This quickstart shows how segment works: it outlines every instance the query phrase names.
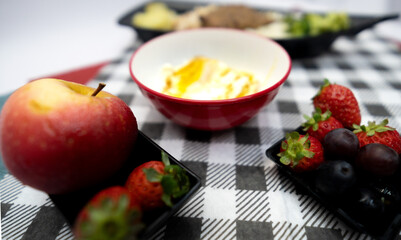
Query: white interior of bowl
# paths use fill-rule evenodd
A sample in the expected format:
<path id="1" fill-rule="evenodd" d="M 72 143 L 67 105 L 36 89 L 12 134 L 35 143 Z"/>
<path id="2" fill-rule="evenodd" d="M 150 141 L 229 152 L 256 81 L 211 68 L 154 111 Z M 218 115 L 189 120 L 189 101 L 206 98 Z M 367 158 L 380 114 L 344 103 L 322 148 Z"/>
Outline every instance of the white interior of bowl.
<path id="1" fill-rule="evenodd" d="M 175 67 L 181 66 L 196 56 L 202 56 L 219 60 L 225 63 L 229 66 L 235 69 L 253 73 L 255 77 L 262 82 L 262 90 L 270 87 L 281 80 L 288 72 L 291 65 L 291 61 L 285 50 L 278 44 L 270 40 L 255 34 L 242 31 L 226 29 L 197 29 L 170 33 L 163 35 L 148 42 L 143 45 L 135 52 L 131 62 L 131 70 L 136 79 L 146 86 L 156 91 L 160 92 L 164 84 L 164 78 L 162 73 L 162 69 L 165 64 L 170 64 Z"/>

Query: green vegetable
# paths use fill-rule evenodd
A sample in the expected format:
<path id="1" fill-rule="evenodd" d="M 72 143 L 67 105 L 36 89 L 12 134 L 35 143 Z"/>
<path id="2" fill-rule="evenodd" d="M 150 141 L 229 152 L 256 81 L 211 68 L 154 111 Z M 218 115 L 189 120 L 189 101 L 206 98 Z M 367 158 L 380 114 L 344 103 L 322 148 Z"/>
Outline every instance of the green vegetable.
<path id="1" fill-rule="evenodd" d="M 336 13 L 332 12 L 325 15 L 310 13 L 301 15 L 297 15 L 291 14 L 287 15 L 284 20 L 288 25 L 288 30 L 291 35 L 295 37 L 299 37 L 307 35 L 315 36 L 324 33 L 331 32 L 335 32 L 343 30 L 348 29 L 350 24 L 349 16 L 345 13 Z"/>

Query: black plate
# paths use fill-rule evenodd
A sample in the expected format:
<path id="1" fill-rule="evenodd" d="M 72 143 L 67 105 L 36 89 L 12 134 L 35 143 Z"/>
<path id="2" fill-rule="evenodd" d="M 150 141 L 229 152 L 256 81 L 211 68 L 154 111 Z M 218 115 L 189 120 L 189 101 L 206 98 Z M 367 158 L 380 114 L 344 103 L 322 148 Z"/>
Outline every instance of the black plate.
<path id="1" fill-rule="evenodd" d="M 355 16 L 350 16 L 351 27 L 347 30 L 333 33 L 327 33 L 316 36 L 308 36 L 299 38 L 283 39 L 275 40 L 285 48 L 292 58 L 298 58 L 311 57 L 319 55 L 330 49 L 333 42 L 340 36 L 354 36 L 363 30 L 371 27 L 378 23 L 387 20 L 399 18 L 399 14 L 387 14 L 389 15 L 371 16 L 353 15 Z M 134 14 L 142 11 L 147 3 L 145 3 L 123 15 L 118 21 L 119 24 L 132 28 L 137 32 L 138 38 L 145 42 L 155 37 L 159 36 L 168 32 L 169 31 L 163 31 L 146 29 L 134 26 L 131 21 Z M 191 1 L 183 2 L 165 1 L 164 3 L 170 8 L 174 10 L 178 13 L 182 13 L 191 10 L 196 6 L 203 6 L 210 3 L 199 3 Z M 273 9 L 267 9 L 257 8 L 257 10 L 266 11 Z"/>
<path id="2" fill-rule="evenodd" d="M 123 185 L 133 169 L 143 163 L 152 160 L 161 160 L 161 150 L 168 154 L 171 164 L 175 164 L 181 166 L 186 171 L 190 181 L 191 187 L 189 192 L 175 202 L 172 208 L 165 207 L 165 208 L 152 212 L 144 214 L 143 221 L 146 226 L 139 237 L 142 239 L 147 239 L 165 224 L 169 217 L 179 210 L 187 201 L 200 187 L 201 183 L 199 177 L 184 165 L 169 154 L 143 133 L 139 132 L 137 141 L 133 149 L 132 155 L 122 168 L 111 178 L 95 186 L 72 193 L 60 195 L 50 195 L 50 198 L 65 217 L 70 226 L 73 226 L 75 220 L 79 212 L 90 199 L 99 191 L 109 186 L 118 185 Z"/>
<path id="3" fill-rule="evenodd" d="M 355 209 L 354 205 L 352 205 L 346 195 L 338 198 L 328 197 L 316 190 L 315 185 L 315 176 L 314 172 L 306 173 L 296 173 L 287 166 L 283 165 L 277 155 L 280 151 L 281 142 L 286 139 L 284 138 L 270 147 L 266 152 L 267 157 L 274 162 L 275 162 L 278 167 L 279 171 L 288 177 L 293 181 L 300 191 L 310 195 L 313 197 L 347 224 L 351 227 L 359 231 L 370 235 L 376 239 L 384 240 L 393 239 L 399 234 L 401 227 L 401 213 L 399 209 L 386 215 L 379 219 L 379 218 L 362 217 Z M 356 188 L 360 186 L 365 186 L 364 182 L 370 181 L 372 180 L 358 176 L 358 180 Z M 302 134 L 305 134 L 300 127 L 294 130 Z M 396 186 L 398 191 L 400 191 L 401 186 L 398 183 Z M 350 192 L 354 190 L 353 188 Z"/>

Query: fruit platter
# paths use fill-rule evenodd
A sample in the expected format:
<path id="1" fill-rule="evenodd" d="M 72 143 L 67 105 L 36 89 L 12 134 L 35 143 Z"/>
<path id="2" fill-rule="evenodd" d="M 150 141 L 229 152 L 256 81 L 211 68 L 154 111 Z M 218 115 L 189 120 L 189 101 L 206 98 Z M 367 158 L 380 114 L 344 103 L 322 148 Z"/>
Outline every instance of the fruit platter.
<path id="1" fill-rule="evenodd" d="M 146 162 L 157 159 L 160 159 L 160 154 L 165 151 L 142 132 L 139 132 L 138 138 L 135 145 L 132 150 L 134 154 L 116 174 L 104 182 L 90 188 L 89 188 L 66 194 L 56 194 L 50 195 L 50 197 L 58 209 L 59 209 L 71 226 L 76 226 L 79 213 L 91 198 L 97 193 L 103 189 L 106 189 L 110 187 L 124 185 L 133 170 L 138 166 Z M 180 166 L 186 171 L 190 185 L 187 193 L 176 200 L 171 208 L 166 206 L 157 209 L 144 212 L 142 212 L 142 222 L 139 226 L 138 234 L 140 239 L 147 239 L 164 225 L 169 218 L 171 216 L 179 210 L 200 187 L 200 181 L 199 177 L 172 156 L 167 154 L 171 164 L 175 164 Z"/>
<path id="2" fill-rule="evenodd" d="M 314 111 L 311 116 L 304 115 L 305 121 L 300 127 L 286 134 L 286 137 L 272 145 L 266 152 L 267 157 L 276 163 L 280 171 L 294 181 L 302 193 L 310 194 L 324 205 L 346 223 L 358 230 L 372 236 L 376 239 L 392 239 L 398 234 L 401 227 L 401 198 L 400 169 L 401 137 L 397 130 L 391 127 L 386 118 L 379 123 L 370 120 L 367 124 L 361 124 L 361 116 L 357 101 L 350 89 L 341 85 L 331 83 L 326 79 L 320 90 L 313 98 Z"/>
<path id="3" fill-rule="evenodd" d="M 300 58 L 317 56 L 329 50 L 334 41 L 341 36 L 354 36 L 363 30 L 370 28 L 380 22 L 398 18 L 398 13 L 374 16 L 356 15 L 350 15 L 345 13 L 335 12 L 324 13 L 295 11 L 296 12 L 283 12 L 282 10 L 255 8 L 242 5 L 237 5 L 217 6 L 210 3 L 173 1 L 160 2 L 156 1 L 150 1 L 129 11 L 121 16 L 118 21 L 120 25 L 128 27 L 134 30 L 137 34 L 138 38 L 145 42 L 153 38 L 172 31 L 190 29 L 201 27 L 218 27 L 242 29 L 251 32 L 273 39 L 283 46 L 293 58 Z M 267 19 L 263 16 L 268 15 Z M 219 10 L 215 10 L 216 6 Z M 208 15 L 209 11 L 211 16 Z"/>

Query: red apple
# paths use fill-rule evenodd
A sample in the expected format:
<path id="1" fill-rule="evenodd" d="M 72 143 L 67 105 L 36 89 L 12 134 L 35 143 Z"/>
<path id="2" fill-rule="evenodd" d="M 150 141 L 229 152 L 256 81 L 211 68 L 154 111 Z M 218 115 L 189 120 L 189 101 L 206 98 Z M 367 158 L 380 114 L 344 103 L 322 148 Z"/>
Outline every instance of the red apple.
<path id="1" fill-rule="evenodd" d="M 138 130 L 136 118 L 130 108 L 118 97 L 103 91 L 91 96 L 95 89 L 82 85 L 56 79 L 41 79 L 29 83 L 15 91 L 6 102 L 0 116 L 0 147 L 5 165 L 11 174 L 25 184 L 50 194 L 56 194 L 74 191 L 96 183 L 105 179 L 117 171 L 128 157 L 137 136 Z"/>

